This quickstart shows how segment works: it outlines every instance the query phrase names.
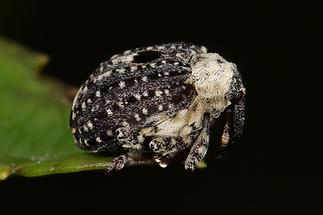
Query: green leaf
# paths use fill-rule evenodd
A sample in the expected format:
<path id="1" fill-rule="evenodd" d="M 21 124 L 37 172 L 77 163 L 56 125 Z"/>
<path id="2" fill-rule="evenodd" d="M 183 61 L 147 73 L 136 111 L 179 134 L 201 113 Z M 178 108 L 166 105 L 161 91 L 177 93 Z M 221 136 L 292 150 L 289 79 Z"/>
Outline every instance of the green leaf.
<path id="1" fill-rule="evenodd" d="M 59 173 L 65 173 L 85 170 L 102 169 L 106 169 L 112 158 L 86 153 L 80 150 L 73 142 L 72 136 L 69 127 L 70 102 L 64 100 L 64 96 L 66 89 L 63 85 L 43 77 L 37 72 L 41 70 L 48 61 L 48 56 L 33 52 L 6 40 L 0 38 L 0 138 L 0 180 L 6 179 L 9 175 L 38 176 Z"/>

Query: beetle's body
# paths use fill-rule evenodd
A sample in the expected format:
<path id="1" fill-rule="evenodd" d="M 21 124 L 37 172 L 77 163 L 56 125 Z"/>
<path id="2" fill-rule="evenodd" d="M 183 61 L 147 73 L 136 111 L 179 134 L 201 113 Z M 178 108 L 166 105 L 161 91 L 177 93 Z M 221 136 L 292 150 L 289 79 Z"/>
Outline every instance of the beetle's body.
<path id="1" fill-rule="evenodd" d="M 216 53 L 207 53 L 205 47 L 182 43 L 159 45 L 127 51 L 120 55 L 115 55 L 109 60 L 103 63 L 99 67 L 81 87 L 73 103 L 71 118 L 71 127 L 77 144 L 82 148 L 91 152 L 112 151 L 119 151 L 132 152 L 125 156 L 115 159 L 115 168 L 122 168 L 124 164 L 133 162 L 132 154 L 137 154 L 153 153 L 157 162 L 164 166 L 167 158 L 174 156 L 178 152 L 191 147 L 191 150 L 185 162 L 185 168 L 193 170 L 197 162 L 203 158 L 207 150 L 209 133 L 209 125 L 223 112 L 231 106 L 239 111 L 235 115 L 240 117 L 233 121 L 232 128 L 236 127 L 236 133 L 241 133 L 244 117 L 244 107 L 243 98 L 245 90 L 242 84 L 240 75 L 234 64 L 228 62 Z M 226 145 L 230 139 L 229 117 L 222 138 L 222 144 Z M 231 104 L 233 100 L 239 101 L 235 104 Z"/>

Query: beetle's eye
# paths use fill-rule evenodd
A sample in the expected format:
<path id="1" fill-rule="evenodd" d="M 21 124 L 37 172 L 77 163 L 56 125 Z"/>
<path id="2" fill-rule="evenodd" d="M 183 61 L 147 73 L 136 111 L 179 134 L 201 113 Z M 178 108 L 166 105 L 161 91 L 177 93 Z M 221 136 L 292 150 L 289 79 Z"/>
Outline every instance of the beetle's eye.
<path id="1" fill-rule="evenodd" d="M 138 54 L 134 56 L 134 58 L 133 62 L 136 63 L 145 63 L 150 62 L 159 58 L 162 56 L 162 53 L 157 51 L 142 51 L 144 52 L 139 52 Z"/>

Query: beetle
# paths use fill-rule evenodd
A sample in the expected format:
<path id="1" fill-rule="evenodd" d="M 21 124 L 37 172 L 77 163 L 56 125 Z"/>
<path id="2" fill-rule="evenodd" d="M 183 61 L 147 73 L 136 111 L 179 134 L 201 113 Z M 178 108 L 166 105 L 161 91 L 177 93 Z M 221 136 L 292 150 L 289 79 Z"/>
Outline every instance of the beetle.
<path id="1" fill-rule="evenodd" d="M 241 136 L 245 119 L 245 90 L 240 73 L 237 69 L 236 65 L 226 60 L 217 53 L 208 53 L 205 47 L 188 43 L 178 42 L 133 49 L 113 56 L 108 60 L 104 62 L 94 71 L 80 88 L 73 102 L 70 121 L 70 126 L 76 143 L 80 148 L 94 153 L 103 152 L 118 152 L 122 154 L 114 158 L 110 169 L 120 170 L 126 165 L 148 162 L 147 155 L 162 167 L 166 167 L 178 153 L 187 150 L 188 152 L 184 162 L 185 169 L 194 170 L 197 165 L 205 156 L 209 145 L 210 127 L 223 113 L 225 117 L 225 122 L 220 142 L 221 147 L 229 145 Z"/>

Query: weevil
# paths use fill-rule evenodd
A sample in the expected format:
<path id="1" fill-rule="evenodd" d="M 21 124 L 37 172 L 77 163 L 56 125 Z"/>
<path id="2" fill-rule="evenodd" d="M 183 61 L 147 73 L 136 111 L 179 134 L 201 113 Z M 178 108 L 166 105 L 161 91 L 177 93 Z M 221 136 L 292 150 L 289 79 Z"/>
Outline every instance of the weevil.
<path id="1" fill-rule="evenodd" d="M 71 114 L 70 124 L 75 141 L 80 148 L 94 153 L 103 152 L 117 152 L 122 153 L 112 161 L 111 169 L 121 169 L 126 165 L 137 163 L 146 163 L 147 154 L 162 167 L 166 167 L 179 152 L 188 151 L 184 163 L 185 169 L 194 170 L 198 163 L 206 155 L 210 140 L 210 126 L 224 113 L 225 121 L 220 143 L 222 147 L 229 145 L 241 136 L 245 119 L 245 105 L 244 100 L 246 91 L 236 65 L 226 60 L 217 53 L 209 53 L 205 47 L 197 45 L 179 42 L 132 49 L 113 56 L 108 60 L 104 62 L 94 71 L 80 88 L 73 102 Z"/>

